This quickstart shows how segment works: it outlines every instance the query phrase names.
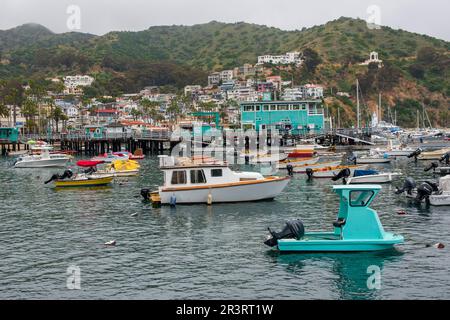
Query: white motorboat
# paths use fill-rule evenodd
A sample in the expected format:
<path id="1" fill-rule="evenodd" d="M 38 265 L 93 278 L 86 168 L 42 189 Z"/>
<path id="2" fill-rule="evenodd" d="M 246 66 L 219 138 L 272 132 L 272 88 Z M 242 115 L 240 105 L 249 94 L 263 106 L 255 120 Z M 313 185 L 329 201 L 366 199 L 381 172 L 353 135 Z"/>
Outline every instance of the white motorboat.
<path id="1" fill-rule="evenodd" d="M 390 163 L 391 161 L 391 159 L 383 157 L 377 156 L 361 156 L 363 157 L 356 158 L 356 164 L 381 164 Z"/>
<path id="2" fill-rule="evenodd" d="M 102 162 L 110 163 L 117 160 L 129 160 L 129 155 L 125 153 L 112 153 L 106 154 L 105 152 L 105 154 L 98 156 L 92 158 L 91 161 L 104 161 Z"/>
<path id="3" fill-rule="evenodd" d="M 348 176 L 350 176 L 354 175 L 355 170 L 363 170 L 367 168 L 367 166 L 365 165 L 337 165 L 339 166 L 327 167 L 320 169 L 314 169 L 308 170 L 305 172 L 308 176 L 310 178 L 336 178 L 344 170 L 348 170 Z"/>
<path id="4" fill-rule="evenodd" d="M 226 163 L 209 158 L 176 158 L 169 156 L 159 156 L 160 160 L 160 167 L 164 174 L 164 184 L 159 187 L 157 191 L 151 192 L 147 189 L 142 189 L 141 194 L 145 199 L 164 204 L 176 204 L 204 203 L 243 202 L 273 199 L 281 193 L 290 181 L 290 177 L 283 177 L 273 176 L 265 177 L 261 174 L 257 172 L 236 172 L 231 170 Z"/>
<path id="5" fill-rule="evenodd" d="M 50 154 L 46 149 L 42 154 L 36 155 L 29 155 L 20 157 L 15 161 L 14 166 L 16 168 L 33 168 L 56 167 L 64 167 L 70 159 L 70 156 L 62 154 Z"/>
<path id="6" fill-rule="evenodd" d="M 412 178 L 408 177 L 405 181 L 403 186 L 401 189 L 397 189 L 396 194 L 405 194 L 406 198 L 410 199 L 414 199 L 418 203 L 422 203 L 424 202 L 434 206 L 450 206 L 450 174 L 439 179 L 439 183 L 435 183 L 430 181 L 426 181 L 422 183 L 416 188 L 416 183 Z"/>
<path id="7" fill-rule="evenodd" d="M 371 151 L 371 155 L 374 155 L 390 157 L 406 157 L 416 151 L 416 149 L 414 149 L 403 144 L 394 144 L 392 140 L 389 140 L 389 145 L 385 148 L 380 148 L 372 149 Z"/>
<path id="8" fill-rule="evenodd" d="M 346 184 L 372 184 L 391 183 L 395 177 L 401 176 L 401 173 L 395 172 L 380 172 L 373 170 L 355 170 L 353 177 L 346 178 Z"/>

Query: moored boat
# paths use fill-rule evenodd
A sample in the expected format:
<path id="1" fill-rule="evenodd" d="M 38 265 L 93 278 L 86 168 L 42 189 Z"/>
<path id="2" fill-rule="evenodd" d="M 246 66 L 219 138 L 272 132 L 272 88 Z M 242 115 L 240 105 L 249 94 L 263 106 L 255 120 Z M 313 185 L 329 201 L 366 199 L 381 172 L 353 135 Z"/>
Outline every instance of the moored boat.
<path id="1" fill-rule="evenodd" d="M 306 165 L 311 165 L 316 164 L 319 160 L 318 156 L 314 158 L 294 159 L 287 159 L 278 163 L 278 169 L 286 169 L 288 165 L 289 165 L 295 168 L 296 167 L 300 167 Z"/>
<path id="2" fill-rule="evenodd" d="M 300 173 L 304 174 L 309 170 L 307 169 L 318 170 L 333 167 L 339 166 L 341 162 L 342 161 L 328 161 L 326 162 L 319 162 L 312 164 L 306 164 L 298 166 L 293 167 L 293 172 L 296 173 Z"/>
<path id="3" fill-rule="evenodd" d="M 392 233 L 386 232 L 383 227 L 376 211 L 368 207 L 382 188 L 378 185 L 368 185 L 352 186 L 345 185 L 341 186 L 333 186 L 334 191 L 340 196 L 340 204 L 337 219 L 333 224 L 333 231 L 319 231 L 305 232 L 305 228 L 303 224 L 300 220 L 288 221 L 284 229 L 280 232 L 274 232 L 269 228 L 270 235 L 264 243 L 271 247 L 275 247 L 282 252 L 350 252 L 379 251 L 393 248 L 395 244 L 400 244 L 404 242 L 404 238 L 400 235 Z"/>
<path id="4" fill-rule="evenodd" d="M 158 188 L 156 192 L 151 192 L 147 188 L 140 191 L 145 200 L 157 199 L 162 204 L 216 203 L 227 202 L 243 202 L 273 199 L 281 193 L 290 181 L 290 177 L 283 177 L 273 176 L 265 177 L 261 174 L 257 172 L 236 172 L 231 170 L 226 163 L 211 159 L 201 159 L 177 158 L 166 156 L 159 156 L 160 160 L 160 167 L 164 174 L 164 184 Z"/>
<path id="5" fill-rule="evenodd" d="M 50 154 L 48 150 L 38 155 L 27 155 L 19 157 L 15 160 L 14 165 L 15 168 L 35 168 L 56 167 L 64 167 L 70 159 L 70 156 L 65 155 L 61 154 Z"/>
<path id="6" fill-rule="evenodd" d="M 375 183 L 378 184 L 387 183 L 391 183 L 395 177 L 401 176 L 401 173 L 395 172 L 379 172 L 375 170 L 355 170 L 354 175 L 346 179 L 346 184 L 371 184 Z"/>
<path id="7" fill-rule="evenodd" d="M 351 176 L 352 175 L 353 175 L 355 170 L 362 170 L 367 168 L 367 166 L 365 165 L 339 165 L 337 166 L 331 166 L 319 169 L 315 169 L 307 170 L 305 173 L 311 178 L 335 178 L 342 170 L 347 169 L 349 170 Z"/>

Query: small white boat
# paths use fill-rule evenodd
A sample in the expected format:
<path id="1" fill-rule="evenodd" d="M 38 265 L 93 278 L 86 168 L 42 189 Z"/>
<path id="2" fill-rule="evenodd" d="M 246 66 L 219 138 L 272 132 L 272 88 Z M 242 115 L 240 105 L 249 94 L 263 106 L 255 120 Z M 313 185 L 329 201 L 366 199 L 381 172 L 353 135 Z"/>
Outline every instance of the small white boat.
<path id="1" fill-rule="evenodd" d="M 92 161 L 102 161 L 108 163 L 110 163 L 117 160 L 129 160 L 129 158 L 128 154 L 124 153 L 112 153 L 108 154 L 104 154 L 100 156 L 93 157 L 91 160 Z"/>
<path id="2" fill-rule="evenodd" d="M 411 148 L 401 144 L 394 144 L 392 140 L 389 140 L 389 145 L 385 148 L 380 148 L 372 149 L 371 152 L 372 155 L 375 155 L 391 157 L 406 157 L 416 151 L 416 149 Z"/>
<path id="3" fill-rule="evenodd" d="M 70 156 L 62 154 L 50 154 L 48 150 L 39 155 L 29 155 L 20 157 L 15 161 L 14 166 L 16 168 L 34 168 L 57 167 L 64 167 L 70 159 Z"/>
<path id="4" fill-rule="evenodd" d="M 403 187 L 400 189 L 397 188 L 396 194 L 404 194 L 407 199 L 411 199 L 416 201 L 416 203 L 422 203 L 424 202 L 434 206 L 450 206 L 450 174 L 439 179 L 439 184 L 431 181 L 426 181 L 422 183 L 416 188 L 416 182 L 410 177 L 406 178 Z"/>
<path id="5" fill-rule="evenodd" d="M 446 153 L 450 152 L 450 148 L 445 148 L 439 150 L 426 152 L 422 152 L 418 157 L 419 160 L 440 160 Z"/>
<path id="6" fill-rule="evenodd" d="M 391 159 L 377 156 L 363 156 L 361 157 L 356 159 L 356 164 L 381 164 L 390 163 L 391 161 Z"/>
<path id="7" fill-rule="evenodd" d="M 226 163 L 215 160 L 201 159 L 177 158 L 166 156 L 159 156 L 160 160 L 160 167 L 164 174 L 164 184 L 157 189 L 154 193 L 147 189 L 142 189 L 141 194 L 146 200 L 150 200 L 154 203 L 169 204 L 174 205 L 179 203 L 183 204 L 200 203 L 210 204 L 214 203 L 231 202 L 243 202 L 273 199 L 281 193 L 290 181 L 290 177 L 281 177 L 273 176 L 265 177 L 261 174 L 257 172 L 236 172 L 231 170 Z"/>
<path id="8" fill-rule="evenodd" d="M 306 173 L 307 171 L 307 169 L 317 170 L 324 169 L 330 167 L 335 167 L 340 165 L 341 161 L 330 161 L 328 162 L 323 162 L 312 164 L 307 164 L 300 166 L 294 167 L 293 170 L 294 173 Z"/>
<path id="9" fill-rule="evenodd" d="M 346 184 L 370 184 L 374 183 L 376 184 L 387 183 L 391 183 L 395 177 L 397 177 L 401 175 L 400 173 L 396 172 L 378 173 L 380 172 L 374 171 L 374 173 L 373 173 L 362 175 L 358 175 L 356 170 L 353 176 L 346 179 Z"/>
<path id="10" fill-rule="evenodd" d="M 354 175 L 355 170 L 362 170 L 367 168 L 367 166 L 365 165 L 344 165 L 342 166 L 328 167 L 321 169 L 314 169 L 305 173 L 309 175 L 308 176 L 308 177 L 315 178 L 335 178 L 339 173 L 345 169 L 349 169 L 350 171 L 349 177 L 350 176 Z"/>

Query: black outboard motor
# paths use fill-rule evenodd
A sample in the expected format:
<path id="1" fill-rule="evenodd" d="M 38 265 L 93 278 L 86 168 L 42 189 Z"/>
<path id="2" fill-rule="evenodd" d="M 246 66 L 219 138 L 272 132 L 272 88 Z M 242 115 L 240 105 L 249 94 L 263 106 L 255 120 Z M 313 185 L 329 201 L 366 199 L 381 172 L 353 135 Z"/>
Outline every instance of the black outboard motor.
<path id="1" fill-rule="evenodd" d="M 144 199 L 145 200 L 149 200 L 150 198 L 150 190 L 148 189 L 141 189 L 140 193 L 141 195 Z"/>
<path id="2" fill-rule="evenodd" d="M 417 162 L 417 157 L 422 153 L 422 149 L 420 148 L 418 148 L 418 149 L 406 157 L 409 158 L 414 158 L 415 162 Z"/>
<path id="3" fill-rule="evenodd" d="M 416 186 L 416 183 L 414 179 L 410 177 L 407 177 L 404 182 L 403 186 L 401 189 L 397 188 L 396 194 L 402 194 L 403 192 L 407 192 L 408 195 L 411 195 L 414 188 L 415 190 Z"/>
<path id="4" fill-rule="evenodd" d="M 429 205 L 429 197 L 432 195 L 433 191 L 433 186 L 432 186 L 427 182 L 423 182 L 417 189 L 416 203 L 421 203 L 424 199 L 427 205 L 428 203 Z"/>
<path id="5" fill-rule="evenodd" d="M 293 166 L 290 164 L 289 163 L 286 167 L 288 174 L 288 175 L 292 177 L 293 175 Z"/>
<path id="6" fill-rule="evenodd" d="M 427 167 L 423 170 L 426 172 L 431 171 L 429 170 L 433 170 L 434 173 L 437 167 L 438 169 L 439 165 L 437 162 L 434 162 L 432 163 Z"/>
<path id="7" fill-rule="evenodd" d="M 47 184 L 51 182 L 51 181 L 58 180 L 62 180 L 71 178 L 73 176 L 73 172 L 69 169 L 66 169 L 62 175 L 56 174 L 52 175 L 52 176 L 49 180 L 45 181 L 45 184 Z"/>
<path id="8" fill-rule="evenodd" d="M 300 240 L 304 235 L 305 231 L 304 226 L 301 220 L 292 220 L 286 222 L 286 225 L 282 231 L 277 233 L 278 232 L 272 231 L 269 227 L 268 229 L 270 233 L 271 237 L 270 237 L 264 242 L 267 246 L 274 247 L 278 244 L 278 240 L 283 239 L 295 239 Z"/>
<path id="9" fill-rule="evenodd" d="M 338 181 L 339 179 L 343 179 L 345 185 L 346 183 L 346 178 L 350 177 L 351 173 L 351 170 L 348 168 L 346 168 L 342 170 L 336 175 L 332 178 L 332 181 Z"/>
<path id="10" fill-rule="evenodd" d="M 84 170 L 84 173 L 87 174 L 92 174 L 96 172 L 96 169 L 93 167 L 89 167 L 88 169 Z"/>
<path id="11" fill-rule="evenodd" d="M 312 179 L 314 173 L 313 169 L 309 168 L 306 169 L 306 174 L 308 178 L 308 180 Z"/>
<path id="12" fill-rule="evenodd" d="M 450 165 L 450 152 L 448 152 L 438 161 L 442 162 L 445 161 L 445 165 L 448 165 L 446 166 Z"/>

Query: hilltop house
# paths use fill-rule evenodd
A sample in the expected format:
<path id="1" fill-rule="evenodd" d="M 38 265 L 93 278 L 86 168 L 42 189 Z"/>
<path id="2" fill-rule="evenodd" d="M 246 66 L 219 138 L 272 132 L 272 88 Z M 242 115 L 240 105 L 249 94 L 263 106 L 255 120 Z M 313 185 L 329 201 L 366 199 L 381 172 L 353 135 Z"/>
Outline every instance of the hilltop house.
<path id="1" fill-rule="evenodd" d="M 94 78 L 87 75 L 78 75 L 74 76 L 67 76 L 63 78 L 64 80 L 64 85 L 65 87 L 64 94 L 72 94 L 77 95 L 82 94 L 83 91 L 82 91 L 81 87 L 84 87 L 91 86 L 94 81 Z"/>
<path id="2" fill-rule="evenodd" d="M 287 64 L 295 64 L 300 65 L 302 62 L 301 56 L 300 52 L 294 51 L 296 52 L 287 52 L 286 54 L 282 55 L 267 55 L 259 56 L 258 59 L 258 65 L 265 64 L 272 64 L 277 65 L 282 64 L 286 65 Z"/>
<path id="3" fill-rule="evenodd" d="M 368 66 L 369 64 L 374 63 L 378 64 L 379 68 L 383 67 L 382 66 L 382 63 L 383 61 L 379 59 L 379 56 L 377 52 L 374 51 L 370 53 L 369 59 L 360 64 L 360 65 L 364 66 Z"/>

